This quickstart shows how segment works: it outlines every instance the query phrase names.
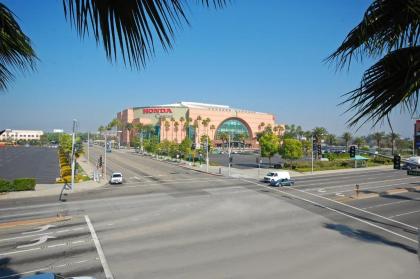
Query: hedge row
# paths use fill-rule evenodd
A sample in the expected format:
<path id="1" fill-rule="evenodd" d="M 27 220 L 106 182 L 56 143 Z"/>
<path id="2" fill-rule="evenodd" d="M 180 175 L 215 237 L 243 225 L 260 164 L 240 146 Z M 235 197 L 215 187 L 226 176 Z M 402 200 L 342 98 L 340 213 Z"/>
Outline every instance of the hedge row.
<path id="1" fill-rule="evenodd" d="M 35 188 L 36 182 L 34 178 L 20 178 L 12 181 L 4 180 L 0 179 L 0 192 L 25 191 L 35 190 Z"/>

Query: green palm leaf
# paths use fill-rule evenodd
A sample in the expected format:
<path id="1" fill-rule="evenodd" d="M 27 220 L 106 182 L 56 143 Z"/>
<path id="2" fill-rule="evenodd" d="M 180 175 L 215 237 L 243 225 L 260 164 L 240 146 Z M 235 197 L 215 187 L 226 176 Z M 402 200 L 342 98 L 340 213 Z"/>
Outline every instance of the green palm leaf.
<path id="1" fill-rule="evenodd" d="M 350 103 L 351 105 L 347 111 L 356 110 L 356 113 L 352 116 L 348 122 L 350 126 L 356 125 L 359 121 L 363 121 L 362 125 L 368 121 L 374 121 L 374 126 L 390 113 L 392 109 L 400 105 L 412 114 L 416 113 L 418 102 L 418 97 L 420 86 L 420 47 L 412 47 L 397 50 L 389 53 L 364 73 L 360 87 L 346 94 L 349 97 L 342 103 Z"/>
<path id="2" fill-rule="evenodd" d="M 4 90 L 7 89 L 8 83 L 14 79 L 13 71 L 24 71 L 28 69 L 34 70 L 37 58 L 35 53 L 31 46 L 31 43 L 29 39 L 22 31 L 15 19 L 14 15 L 7 7 L 0 3 L 0 78 L 0 90 Z"/>
<path id="3" fill-rule="evenodd" d="M 175 29 L 181 27 L 184 23 L 189 24 L 184 11 L 187 5 L 187 0 L 68 0 L 63 0 L 65 16 L 72 24 L 82 38 L 92 32 L 97 43 L 102 43 L 106 53 L 107 58 L 111 61 L 117 60 L 117 52 L 120 52 L 124 63 L 130 66 L 138 69 L 142 68 L 150 57 L 154 55 L 156 39 L 166 49 L 171 48 L 173 43 Z M 196 0 L 206 6 L 222 7 L 230 0 Z"/>
<path id="4" fill-rule="evenodd" d="M 337 60 L 337 67 L 342 68 L 347 62 L 349 66 L 353 56 L 357 59 L 361 60 L 364 55 L 371 57 L 377 57 L 385 52 L 389 52 L 395 49 L 418 45 L 419 41 L 420 19 L 420 1 L 416 0 L 375 0 L 369 7 L 365 13 L 361 22 L 350 32 L 337 50 L 325 60 L 332 62 Z"/>

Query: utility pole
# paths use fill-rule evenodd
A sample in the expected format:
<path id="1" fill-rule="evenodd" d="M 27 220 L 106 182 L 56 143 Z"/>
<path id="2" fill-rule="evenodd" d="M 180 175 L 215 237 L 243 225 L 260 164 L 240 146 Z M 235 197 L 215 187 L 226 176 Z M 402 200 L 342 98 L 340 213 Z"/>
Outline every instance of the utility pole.
<path id="1" fill-rule="evenodd" d="M 74 188 L 74 184 L 75 168 L 75 140 L 77 120 L 75 118 L 73 121 L 72 139 L 72 147 L 71 164 L 71 189 L 73 192 Z"/>
<path id="2" fill-rule="evenodd" d="M 104 136 L 105 141 L 104 148 L 104 172 L 103 170 L 104 176 L 105 181 L 106 179 L 106 173 L 107 157 L 106 158 L 107 150 L 107 134 L 105 131 Z"/>
<path id="3" fill-rule="evenodd" d="M 208 174 L 209 170 L 209 152 L 208 154 L 209 149 L 209 145 L 208 136 L 206 136 L 206 171 Z"/>

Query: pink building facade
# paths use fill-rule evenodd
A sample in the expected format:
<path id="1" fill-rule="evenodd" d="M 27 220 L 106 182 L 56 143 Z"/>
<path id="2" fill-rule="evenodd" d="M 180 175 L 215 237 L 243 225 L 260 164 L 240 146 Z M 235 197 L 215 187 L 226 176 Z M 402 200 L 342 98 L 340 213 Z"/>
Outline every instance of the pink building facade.
<path id="1" fill-rule="evenodd" d="M 250 148 L 258 148 L 257 133 L 262 131 L 267 127 L 271 127 L 280 134 L 284 129 L 284 125 L 277 125 L 273 114 L 256 112 L 246 110 L 230 108 L 229 106 L 187 102 L 182 102 L 178 103 L 148 107 L 142 107 L 130 108 L 118 113 L 117 117 L 123 123 L 125 128 L 129 122 L 135 127 L 139 123 L 151 127 L 154 135 L 158 136 L 161 141 L 167 140 L 179 143 L 186 137 L 190 137 L 192 141 L 199 145 L 200 139 L 204 136 L 208 136 L 216 146 L 220 146 L 225 143 L 221 138 L 222 134 L 228 135 L 232 142 L 239 142 Z M 123 129 L 121 135 L 121 142 L 125 145 L 129 143 L 134 137 L 139 136 L 135 128 L 130 131 L 127 129 Z"/>

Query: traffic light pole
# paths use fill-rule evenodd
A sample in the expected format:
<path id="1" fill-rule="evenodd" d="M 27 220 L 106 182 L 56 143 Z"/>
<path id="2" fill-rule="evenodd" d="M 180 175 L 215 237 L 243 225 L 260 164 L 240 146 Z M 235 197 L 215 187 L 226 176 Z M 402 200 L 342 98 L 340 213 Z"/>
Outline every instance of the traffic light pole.
<path id="1" fill-rule="evenodd" d="M 208 174 L 209 170 L 209 146 L 208 135 L 206 138 L 206 171 Z"/>
<path id="2" fill-rule="evenodd" d="M 313 134 L 311 137 L 312 146 L 311 157 L 311 174 L 313 174 L 314 168 L 314 146 L 313 141 L 314 143 Z"/>
<path id="3" fill-rule="evenodd" d="M 71 189 L 73 192 L 74 188 L 74 184 L 75 168 L 75 138 L 76 130 L 77 120 L 74 119 L 73 122 L 73 127 L 72 140 L 72 144 L 71 167 Z"/>

